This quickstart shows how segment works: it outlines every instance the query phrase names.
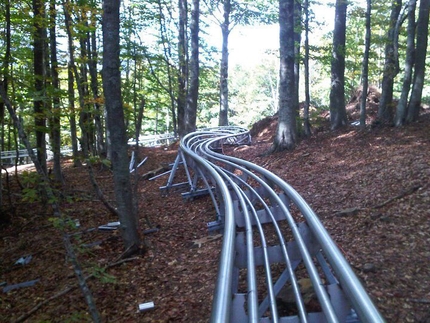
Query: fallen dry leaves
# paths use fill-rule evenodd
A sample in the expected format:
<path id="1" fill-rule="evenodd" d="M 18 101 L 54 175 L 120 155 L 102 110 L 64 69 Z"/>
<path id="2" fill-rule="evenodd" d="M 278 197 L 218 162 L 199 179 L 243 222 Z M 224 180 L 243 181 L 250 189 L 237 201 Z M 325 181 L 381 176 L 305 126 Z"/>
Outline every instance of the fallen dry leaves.
<path id="1" fill-rule="evenodd" d="M 384 316 L 391 322 L 424 322 L 430 318 L 430 116 L 425 114 L 418 123 L 402 128 L 377 128 L 362 132 L 352 127 L 339 132 L 322 131 L 310 138 L 302 141 L 294 152 L 261 156 L 269 148 L 276 123 L 272 120 L 253 136 L 253 146 L 226 149 L 226 152 L 265 166 L 291 184 L 315 210 L 353 267 Z M 84 167 L 73 168 L 69 161 L 64 161 L 66 185 L 62 193 L 69 198 L 62 203 L 62 211 L 73 219 L 79 219 L 80 227 L 69 232 L 74 233 L 73 243 L 79 247 L 79 258 L 87 275 L 94 275 L 88 281 L 104 322 L 207 322 L 210 316 L 212 295 L 216 277 L 221 239 L 203 239 L 207 236 L 206 223 L 215 219 L 214 210 L 208 197 L 201 197 L 193 201 L 183 201 L 179 193 L 162 196 L 158 188 L 166 184 L 167 176 L 152 181 L 144 180 L 139 183 L 139 203 L 142 231 L 149 229 L 145 216 L 160 230 L 144 235 L 149 250 L 145 255 L 111 267 L 123 250 L 121 239 L 116 231 L 88 230 L 118 219 L 113 218 L 94 195 Z M 27 322 L 84 322 L 90 320 L 85 304 L 62 245 L 61 235 L 48 219 L 50 213 L 37 203 L 20 202 L 10 224 L 2 226 L 1 232 L 0 281 L 9 285 L 40 278 L 34 286 L 0 293 L 0 322 L 13 322 L 42 302 L 66 290 L 64 294 L 47 302 L 28 317 Z M 175 159 L 176 149 L 146 148 L 140 151 L 141 158 L 148 157 L 148 161 L 138 171 L 141 176 Z M 108 199 L 112 201 L 111 172 L 101 167 L 95 167 L 97 179 Z M 141 314 L 138 310 L 138 304 L 154 301 L 155 308 Z M 13 265 L 19 258 L 31 254 L 33 259 L 27 265 Z M 12 181 L 12 197 L 17 204 L 20 192 Z M 196 247 L 196 241 L 203 242 Z"/>

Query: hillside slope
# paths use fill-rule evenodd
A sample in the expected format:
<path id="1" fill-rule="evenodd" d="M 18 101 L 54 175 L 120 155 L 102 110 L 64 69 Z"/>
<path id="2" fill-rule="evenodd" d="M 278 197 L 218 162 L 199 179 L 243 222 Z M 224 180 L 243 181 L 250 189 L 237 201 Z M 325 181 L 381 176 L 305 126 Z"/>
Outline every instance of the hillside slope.
<path id="1" fill-rule="evenodd" d="M 402 128 L 376 128 L 362 132 L 353 127 L 337 132 L 321 130 L 312 137 L 301 141 L 295 151 L 263 156 L 270 146 L 276 123 L 274 118 L 268 119 L 255 128 L 252 145 L 226 148 L 226 152 L 264 166 L 280 176 L 294 187 L 314 209 L 352 266 L 388 322 L 428 322 L 430 314 L 430 115 L 426 113 L 418 123 Z M 176 192 L 162 197 L 158 188 L 166 183 L 167 175 L 152 181 L 144 180 L 139 183 L 139 212 L 141 219 L 141 229 L 157 228 L 156 232 L 144 235 L 148 249 L 146 255 L 124 260 L 119 260 L 123 247 L 117 231 L 90 230 L 100 225 L 117 220 L 103 206 L 94 194 L 85 168 L 72 168 L 70 161 L 64 161 L 66 185 L 61 192 L 66 198 L 62 203 L 62 211 L 74 221 L 79 220 L 80 226 L 70 230 L 86 275 L 94 275 L 88 280 L 99 310 L 105 322 L 207 322 L 210 315 L 212 294 L 217 272 L 217 262 L 221 239 L 216 239 L 197 245 L 194 241 L 207 237 L 206 223 L 215 219 L 210 199 L 202 197 L 192 202 L 184 202 Z M 31 280 L 40 279 L 34 286 L 12 290 L 7 293 L 0 293 L 0 322 L 22 321 L 28 316 L 28 322 L 54 322 L 89 321 L 86 306 L 63 248 L 61 234 L 49 219 L 50 213 L 37 202 L 19 200 L 21 195 L 10 173 L 12 192 L 11 197 L 16 207 L 11 223 L 0 228 L 0 259 L 1 281 L 9 285 Z M 175 159 L 176 151 L 173 147 L 168 149 L 156 148 L 142 148 L 140 155 L 149 159 L 139 170 L 140 175 L 146 174 Z M 95 167 L 96 177 L 108 200 L 113 200 L 112 173 L 102 167 Z M 138 313 L 138 304 L 153 301 L 156 308 L 144 313 Z M 14 265 L 19 258 L 31 254 L 33 259 L 26 265 Z"/>

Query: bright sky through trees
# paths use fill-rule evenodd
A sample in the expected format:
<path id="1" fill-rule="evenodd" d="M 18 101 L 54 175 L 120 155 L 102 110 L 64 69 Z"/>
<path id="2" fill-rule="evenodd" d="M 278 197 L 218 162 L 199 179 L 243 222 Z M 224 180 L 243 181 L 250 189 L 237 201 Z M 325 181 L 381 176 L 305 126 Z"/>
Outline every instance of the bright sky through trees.
<path id="1" fill-rule="evenodd" d="M 229 39 L 229 57 L 231 66 L 237 65 L 248 66 L 254 66 L 260 63 L 267 52 L 276 52 L 279 47 L 279 24 L 271 25 L 237 26 L 232 30 Z M 326 33 L 332 30 L 334 22 L 334 0 L 322 0 L 323 4 L 312 6 L 316 21 L 321 24 L 318 29 L 310 33 L 311 42 L 315 42 Z M 222 42 L 220 26 L 211 26 L 208 31 L 207 40 L 211 45 L 220 48 Z"/>

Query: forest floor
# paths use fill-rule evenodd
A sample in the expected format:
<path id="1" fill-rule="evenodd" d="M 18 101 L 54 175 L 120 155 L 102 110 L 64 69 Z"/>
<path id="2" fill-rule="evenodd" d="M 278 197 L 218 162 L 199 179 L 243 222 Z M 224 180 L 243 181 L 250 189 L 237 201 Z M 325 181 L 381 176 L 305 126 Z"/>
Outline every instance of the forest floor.
<path id="1" fill-rule="evenodd" d="M 295 151 L 263 156 L 270 146 L 276 123 L 276 118 L 268 118 L 253 127 L 253 145 L 228 148 L 226 153 L 246 159 L 269 169 L 292 185 L 305 199 L 319 216 L 388 322 L 430 322 L 430 114 L 427 109 L 418 122 L 402 128 L 378 127 L 360 131 L 356 126 L 333 132 L 323 126 L 310 138 L 302 140 Z M 104 322 L 207 322 L 210 316 L 212 295 L 217 272 L 221 239 L 217 236 L 199 246 L 195 241 L 209 236 L 205 225 L 214 219 L 215 213 L 209 198 L 203 197 L 190 202 L 183 201 L 180 194 L 172 192 L 163 197 L 158 188 L 166 184 L 166 175 L 152 181 L 141 179 L 138 190 L 141 231 L 157 227 L 157 231 L 143 235 L 148 249 L 147 254 L 120 260 L 123 247 L 118 231 L 91 230 L 117 220 L 105 208 L 93 192 L 86 167 L 73 167 L 70 160 L 64 160 L 65 185 L 62 191 L 61 211 L 80 225 L 64 229 L 70 233 L 93 295 Z M 3 196 L 7 203 L 10 199 L 15 205 L 15 214 L 3 214 L 1 219 L 10 221 L 0 228 L 0 282 L 3 288 L 33 280 L 34 286 L 0 291 L 0 322 L 81 322 L 90 321 L 86 305 L 63 246 L 61 230 L 46 209 L 38 201 L 22 200 L 23 195 L 31 197 L 34 181 L 29 173 L 20 173 L 20 180 L 26 191 L 19 191 L 14 173 L 9 173 L 10 188 L 5 186 Z M 175 147 L 165 148 L 143 148 L 139 156 L 149 158 L 139 170 L 140 176 L 174 161 L 177 151 Z M 95 168 L 96 178 L 108 200 L 113 200 L 112 171 L 100 166 Z M 139 313 L 138 304 L 154 301 L 154 309 Z M 20 258 L 33 256 L 27 264 L 15 264 Z"/>

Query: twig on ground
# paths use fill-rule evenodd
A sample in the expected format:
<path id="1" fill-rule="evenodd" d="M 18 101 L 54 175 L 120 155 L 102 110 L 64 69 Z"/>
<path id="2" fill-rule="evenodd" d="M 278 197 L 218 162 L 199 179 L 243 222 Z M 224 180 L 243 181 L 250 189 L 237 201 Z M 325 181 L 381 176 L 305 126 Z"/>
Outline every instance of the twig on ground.
<path id="1" fill-rule="evenodd" d="M 30 310 L 19 317 L 17 319 L 14 323 L 18 323 L 23 322 L 36 312 L 41 308 L 50 302 L 76 289 L 79 285 L 74 285 L 68 287 L 39 303 Z M 138 257 L 131 257 L 133 258 L 128 258 L 117 261 L 110 264 L 104 267 L 104 269 L 108 269 L 118 265 L 138 259 Z M 86 280 L 96 277 L 92 274 L 85 277 L 85 281 Z"/>

